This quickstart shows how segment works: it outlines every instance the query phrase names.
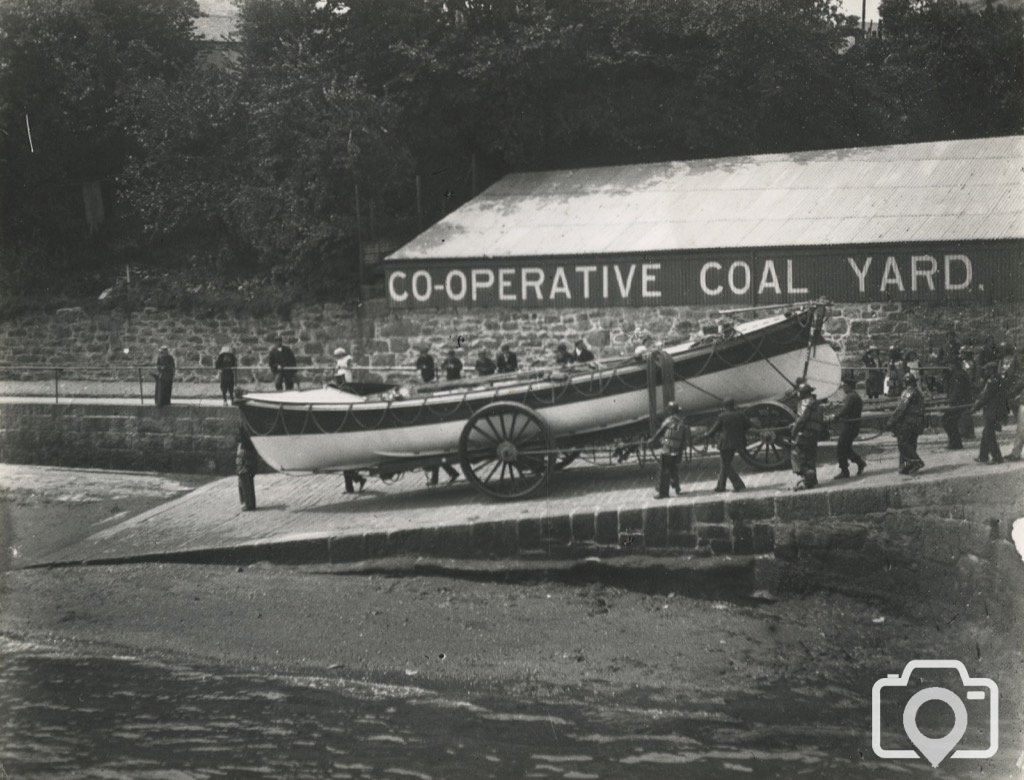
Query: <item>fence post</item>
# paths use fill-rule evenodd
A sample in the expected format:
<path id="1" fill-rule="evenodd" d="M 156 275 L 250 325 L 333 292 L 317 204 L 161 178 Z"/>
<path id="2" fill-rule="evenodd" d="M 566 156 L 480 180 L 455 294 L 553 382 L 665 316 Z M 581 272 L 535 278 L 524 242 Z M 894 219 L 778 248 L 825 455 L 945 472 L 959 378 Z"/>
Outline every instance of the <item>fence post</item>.
<path id="1" fill-rule="evenodd" d="M 143 385 L 142 368 L 138 366 L 138 377 L 140 397 L 140 404 L 145 404 Z"/>
<path id="2" fill-rule="evenodd" d="M 59 404 L 59 377 L 61 369 L 56 367 L 54 370 L 54 380 L 55 400 L 55 404 Z"/>

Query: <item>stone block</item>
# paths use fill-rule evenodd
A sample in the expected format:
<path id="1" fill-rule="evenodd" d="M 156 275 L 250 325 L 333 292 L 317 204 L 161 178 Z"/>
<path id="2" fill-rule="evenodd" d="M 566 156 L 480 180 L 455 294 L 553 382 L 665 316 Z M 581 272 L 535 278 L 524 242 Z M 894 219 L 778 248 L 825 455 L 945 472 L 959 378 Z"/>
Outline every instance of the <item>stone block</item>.
<path id="1" fill-rule="evenodd" d="M 678 548 L 687 550 L 691 550 L 696 548 L 698 544 L 698 539 L 696 535 L 692 533 L 680 533 L 670 535 L 668 539 L 668 546 L 674 548 Z"/>
<path id="2" fill-rule="evenodd" d="M 699 539 L 708 539 L 731 540 L 731 535 L 729 527 L 721 524 L 694 523 L 694 531 Z"/>
<path id="3" fill-rule="evenodd" d="M 644 536 L 646 547 L 665 547 L 668 543 L 668 519 L 666 515 L 659 513 L 655 513 L 648 517 L 644 524 Z"/>
<path id="4" fill-rule="evenodd" d="M 363 535 L 351 535 L 353 536 L 334 537 L 328 540 L 328 550 L 330 563 L 341 563 L 357 561 L 366 558 L 365 549 L 365 540 Z"/>
<path id="5" fill-rule="evenodd" d="M 775 535 L 773 526 L 766 523 L 753 524 L 752 531 L 752 545 L 754 554 L 760 554 L 769 553 L 773 551 L 775 547 Z"/>
<path id="6" fill-rule="evenodd" d="M 572 528 L 570 517 L 566 515 L 549 516 L 542 519 L 542 538 L 545 543 L 567 544 L 572 541 Z"/>
<path id="7" fill-rule="evenodd" d="M 595 540 L 595 522 L 594 511 L 589 510 L 574 510 L 571 515 L 572 537 L 573 541 L 577 543 L 588 542 Z"/>
<path id="8" fill-rule="evenodd" d="M 619 544 L 618 510 L 598 510 L 595 516 L 595 541 L 599 544 Z"/>
<path id="9" fill-rule="evenodd" d="M 537 550 L 543 547 L 541 540 L 541 525 L 538 519 L 530 518 L 518 520 L 517 527 L 518 548 L 520 551 L 531 550 Z"/>
<path id="10" fill-rule="evenodd" d="M 734 521 L 732 533 L 733 545 L 733 549 L 736 554 L 752 554 L 754 551 L 753 536 L 753 530 L 751 526 L 741 521 Z"/>
<path id="11" fill-rule="evenodd" d="M 670 536 L 678 534 L 691 533 L 693 525 L 693 519 L 690 505 L 679 503 L 672 503 L 666 507 L 668 522 L 668 532 Z M 657 505 L 658 508 L 663 505 Z"/>
<path id="12" fill-rule="evenodd" d="M 769 497 L 734 499 L 724 503 L 728 518 L 735 521 L 748 521 L 768 519 L 774 517 L 775 511 L 774 499 Z"/>
<path id="13" fill-rule="evenodd" d="M 835 518 L 850 517 L 859 517 L 867 514 L 884 513 L 890 509 L 890 496 L 886 489 L 870 488 L 842 489 L 828 491 L 829 513 Z"/>
<path id="14" fill-rule="evenodd" d="M 808 491 L 775 497 L 775 513 L 778 518 L 788 521 L 795 520 L 826 520 L 829 516 L 829 496 L 823 489 Z"/>
<path id="15" fill-rule="evenodd" d="M 633 507 L 623 507 L 618 510 L 618 529 L 620 533 L 642 533 L 644 528 L 643 513 L 642 509 Z"/>
<path id="16" fill-rule="evenodd" d="M 693 521 L 698 524 L 713 524 L 725 522 L 725 515 L 724 502 L 718 500 L 709 502 L 700 502 L 692 504 L 690 508 Z"/>
<path id="17" fill-rule="evenodd" d="M 645 542 L 643 532 L 623 532 L 618 535 L 618 544 L 624 554 L 641 554 L 645 549 Z"/>
<path id="18" fill-rule="evenodd" d="M 366 559 L 380 558 L 385 556 L 387 549 L 387 534 L 384 532 L 368 533 L 363 535 L 363 552 Z"/>
<path id="19" fill-rule="evenodd" d="M 713 555 L 727 555 L 733 553 L 733 548 L 731 540 L 711 539 L 709 542 L 709 546 Z"/>
<path id="20" fill-rule="evenodd" d="M 329 541 L 326 537 L 317 539 L 309 539 L 293 540 L 260 545 L 260 558 L 273 563 L 287 565 L 295 565 L 330 562 L 331 558 Z"/>

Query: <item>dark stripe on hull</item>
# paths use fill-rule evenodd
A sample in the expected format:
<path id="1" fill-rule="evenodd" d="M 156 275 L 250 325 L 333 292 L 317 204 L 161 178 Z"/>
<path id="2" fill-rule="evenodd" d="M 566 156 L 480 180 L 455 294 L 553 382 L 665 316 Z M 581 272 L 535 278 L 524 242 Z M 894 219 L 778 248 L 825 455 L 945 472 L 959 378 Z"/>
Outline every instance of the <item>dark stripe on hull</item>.
<path id="1" fill-rule="evenodd" d="M 256 436 L 270 436 L 378 430 L 468 419 L 476 411 L 497 400 L 518 402 L 536 410 L 647 389 L 647 367 L 643 362 L 611 370 L 595 371 L 591 376 L 573 377 L 564 383 L 553 383 L 545 379 L 518 387 L 501 388 L 482 398 L 466 401 L 464 396 L 450 400 L 432 400 L 437 397 L 428 395 L 416 399 L 396 401 L 386 408 L 361 408 L 374 402 L 354 404 L 344 410 L 321 410 L 314 406 L 289 403 L 270 408 L 241 401 L 240 408 L 245 423 Z M 807 345 L 812 318 L 811 313 L 801 313 L 760 331 L 732 338 L 673 357 L 673 374 L 676 381 L 690 380 L 746 364 L 773 358 Z M 468 395 L 487 391 L 483 387 L 467 388 Z M 819 336 L 817 343 L 825 343 Z"/>

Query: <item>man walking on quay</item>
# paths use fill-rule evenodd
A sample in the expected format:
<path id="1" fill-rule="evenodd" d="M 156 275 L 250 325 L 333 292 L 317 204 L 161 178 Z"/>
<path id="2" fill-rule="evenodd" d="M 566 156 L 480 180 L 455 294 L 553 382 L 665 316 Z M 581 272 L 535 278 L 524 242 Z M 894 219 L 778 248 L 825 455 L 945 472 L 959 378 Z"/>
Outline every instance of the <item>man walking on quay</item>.
<path id="1" fill-rule="evenodd" d="M 658 499 L 667 498 L 670 483 L 677 496 L 681 494 L 681 488 L 679 480 L 678 468 L 686 438 L 686 427 L 680 408 L 673 400 L 666 404 L 667 416 L 649 442 L 649 446 L 654 447 L 664 439 L 660 461 L 660 468 L 658 492 L 654 497 Z"/>
<path id="2" fill-rule="evenodd" d="M 981 410 L 983 417 L 983 427 L 980 443 L 979 454 L 975 461 L 982 463 L 1001 464 L 1003 459 L 997 440 L 996 433 L 1006 416 L 1007 400 L 1003 384 L 998 372 L 998 366 L 995 362 L 984 365 L 983 374 L 986 381 L 978 400 L 974 405 L 973 411 Z"/>
<path id="3" fill-rule="evenodd" d="M 946 399 L 947 409 L 942 416 L 942 424 L 947 436 L 947 450 L 961 450 L 963 447 L 961 431 L 962 423 L 960 419 L 966 415 L 970 417 L 970 411 L 973 399 L 973 390 L 971 380 L 959 361 L 955 360 L 950 363 L 946 380 Z"/>
<path id="4" fill-rule="evenodd" d="M 159 351 L 156 363 L 156 372 L 153 376 L 155 380 L 155 405 L 160 406 L 169 405 L 171 401 L 173 382 L 176 367 L 174 359 L 167 346 L 162 346 Z"/>
<path id="5" fill-rule="evenodd" d="M 836 453 L 839 471 L 833 479 L 845 479 L 850 477 L 849 466 L 851 460 L 857 467 L 857 475 L 862 474 L 866 466 L 865 460 L 853 450 L 853 444 L 860 431 L 863 405 L 863 401 L 856 390 L 856 377 L 846 376 L 843 380 L 843 387 L 846 394 L 841 408 L 833 417 L 833 422 L 837 424 L 838 436 Z"/>
<path id="6" fill-rule="evenodd" d="M 723 410 L 704 437 L 709 440 L 716 434 L 720 435 L 718 444 L 720 457 L 720 467 L 715 492 L 724 492 L 726 488 L 727 478 L 735 491 L 745 490 L 745 485 L 732 464 L 735 454 L 746 446 L 746 433 L 752 425 L 750 420 L 742 411 L 736 410 L 734 399 L 726 399 L 723 404 Z"/>
<path id="7" fill-rule="evenodd" d="M 818 485 L 816 466 L 817 450 L 818 441 L 824 428 L 824 416 L 818 400 L 814 395 L 814 388 L 806 383 L 799 386 L 800 399 L 797 410 L 797 420 L 792 424 L 793 447 L 791 453 L 792 471 L 801 478 L 794 487 L 796 491 L 811 489 Z"/>
<path id="8" fill-rule="evenodd" d="M 275 389 L 279 391 L 283 389 L 292 390 L 295 384 L 296 368 L 296 359 L 292 350 L 283 344 L 283 337 L 278 336 L 275 346 L 271 350 L 268 357 L 269 366 L 274 376 Z"/>
<path id="9" fill-rule="evenodd" d="M 896 409 L 890 418 L 888 426 L 896 436 L 899 453 L 899 473 L 906 475 L 913 474 L 923 468 L 924 464 L 917 451 L 917 439 L 924 429 L 926 420 L 924 399 L 917 386 L 917 379 L 908 374 L 905 380 L 907 385 L 901 394 Z"/>

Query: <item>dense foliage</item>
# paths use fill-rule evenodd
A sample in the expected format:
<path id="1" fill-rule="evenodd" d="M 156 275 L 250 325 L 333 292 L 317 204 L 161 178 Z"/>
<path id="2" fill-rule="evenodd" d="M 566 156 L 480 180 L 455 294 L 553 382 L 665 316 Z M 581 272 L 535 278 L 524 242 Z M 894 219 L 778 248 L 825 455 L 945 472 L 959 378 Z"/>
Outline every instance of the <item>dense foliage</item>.
<path id="1" fill-rule="evenodd" d="M 403 240 L 508 170 L 593 165 L 1020 133 L 1024 127 L 1024 29 L 1019 11 L 991 5 L 979 12 L 949 0 L 882 0 L 884 36 L 859 39 L 857 23 L 824 0 L 343 0 L 242 0 L 237 57 L 210 62 L 189 31 L 195 0 L 6 0 L 0 7 L 0 68 L 2 235 L 5 280 L 24 288 L 68 262 L 197 263 L 306 286 L 354 278 L 359 239 L 388 236 Z M 105 199 L 118 205 L 102 231 L 90 237 L 82 212 L 82 183 L 103 182 Z M 30 116 L 35 152 L 28 147 L 25 114 Z"/>

